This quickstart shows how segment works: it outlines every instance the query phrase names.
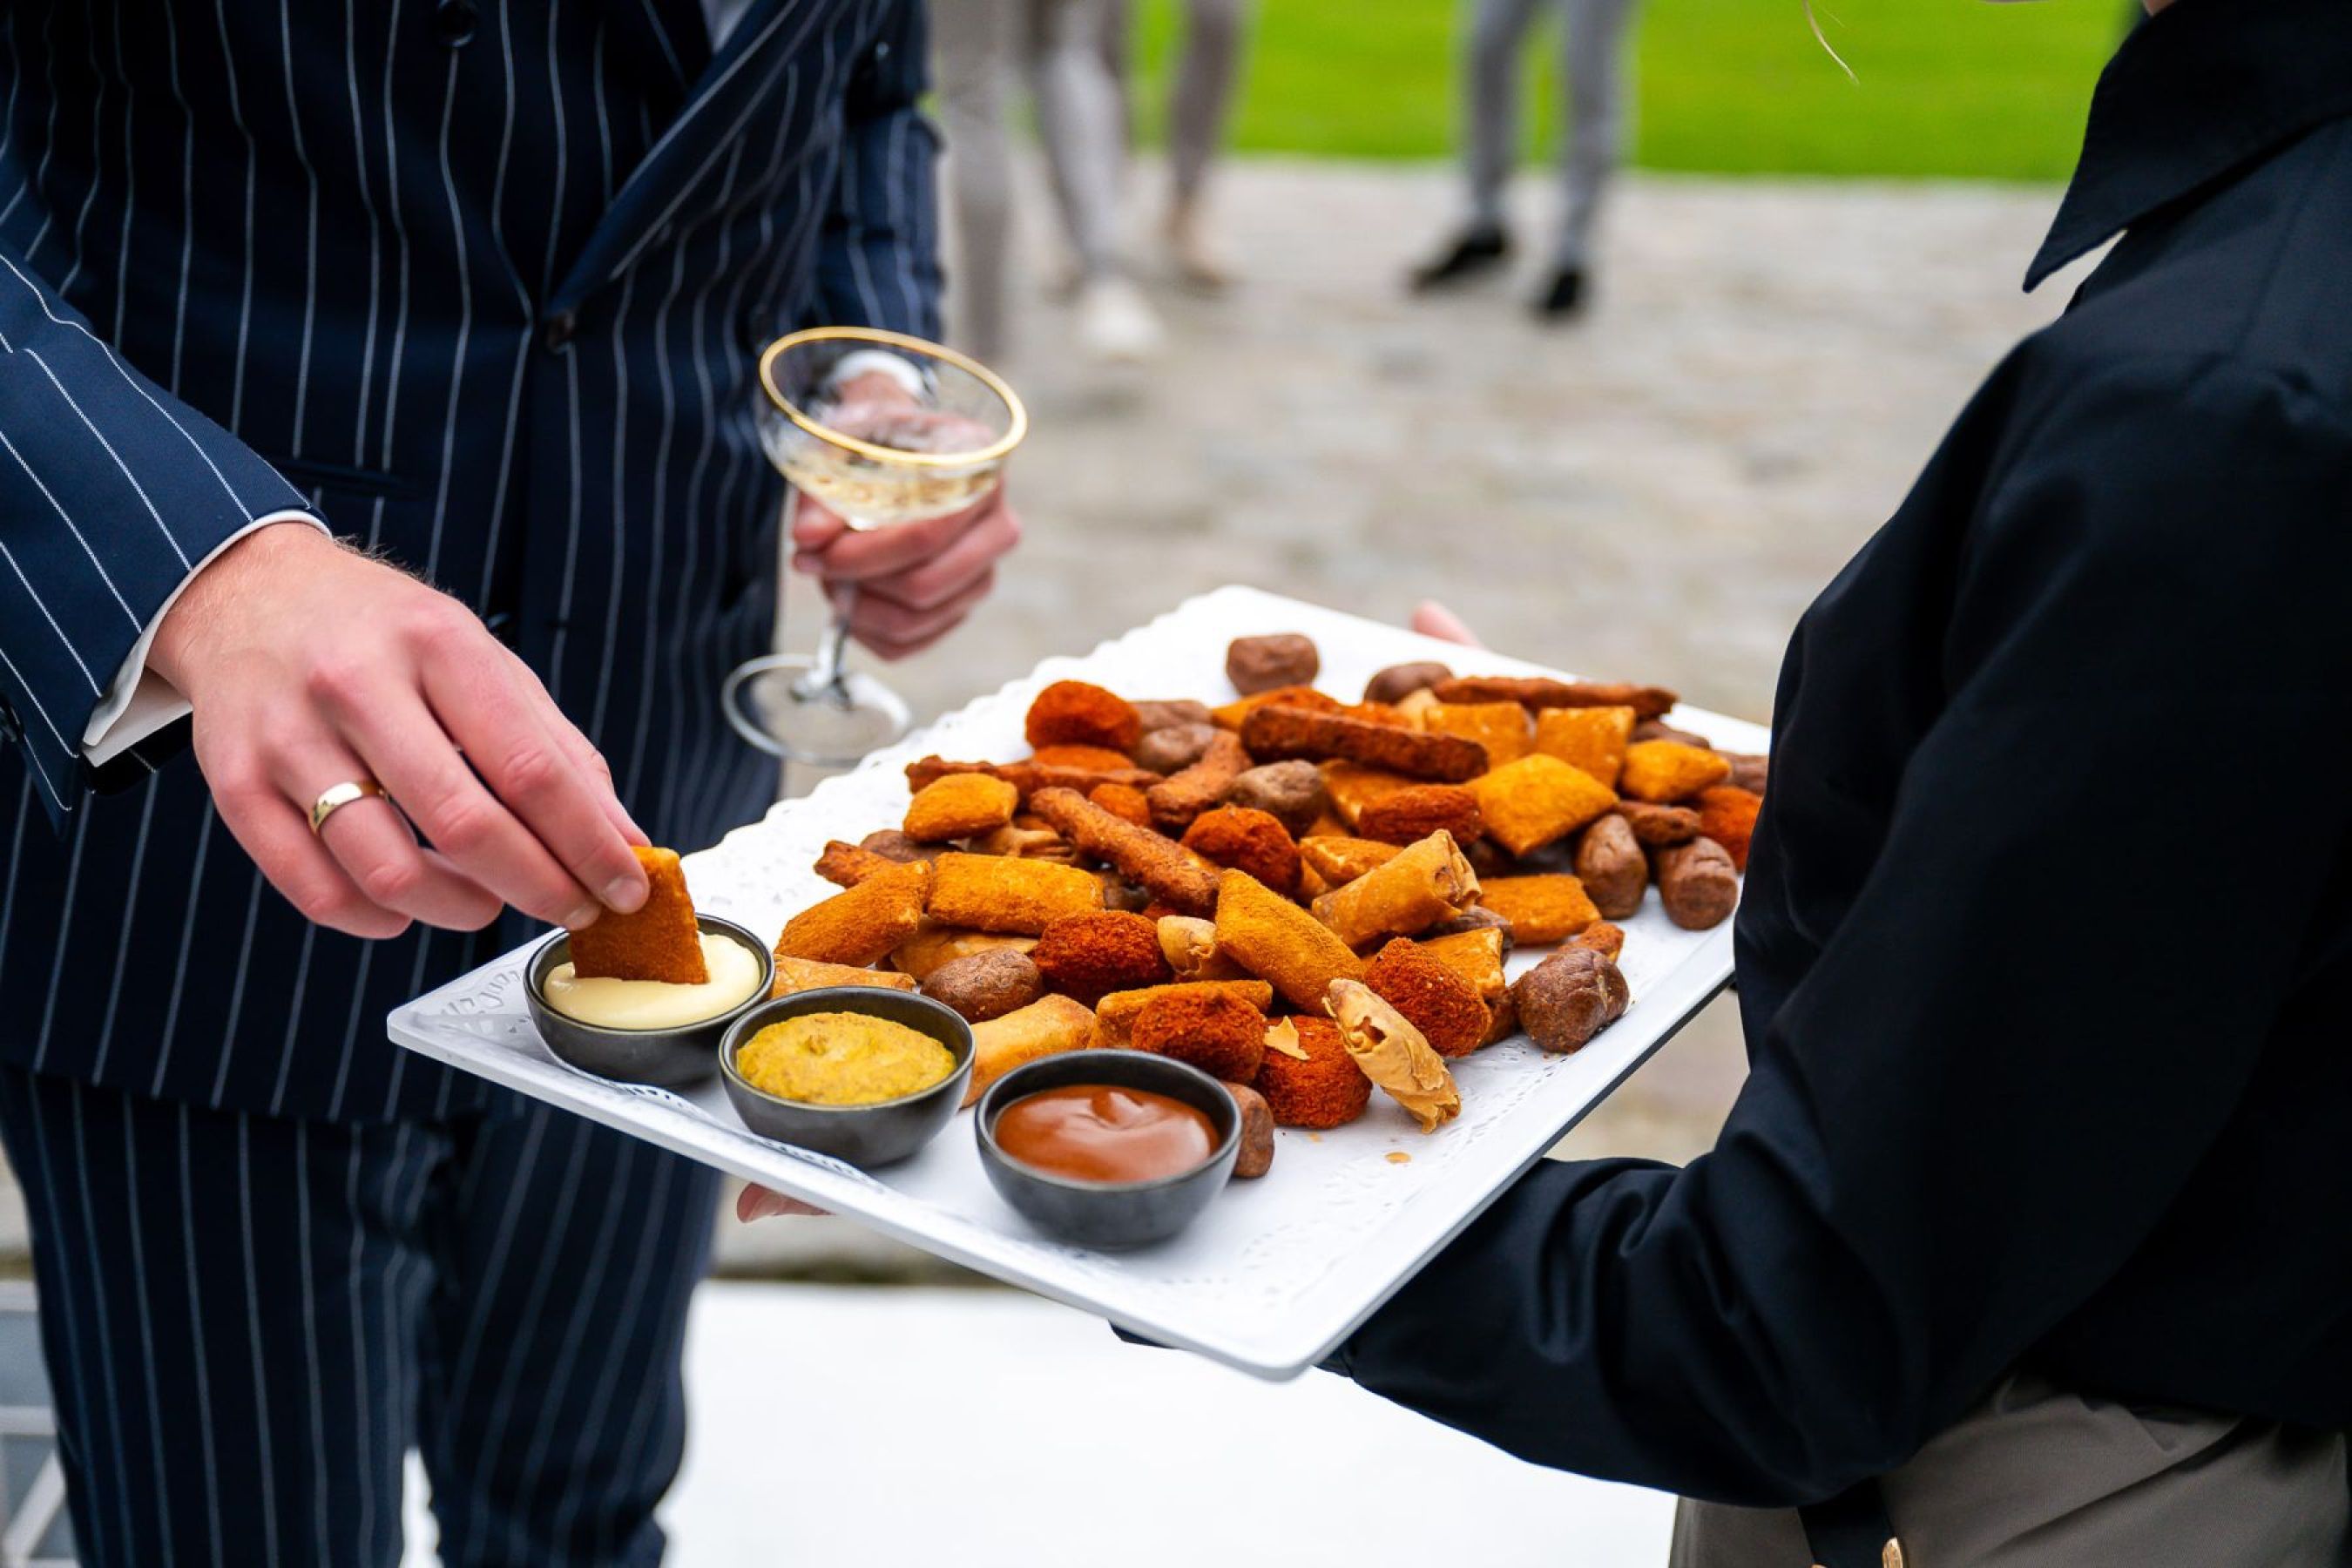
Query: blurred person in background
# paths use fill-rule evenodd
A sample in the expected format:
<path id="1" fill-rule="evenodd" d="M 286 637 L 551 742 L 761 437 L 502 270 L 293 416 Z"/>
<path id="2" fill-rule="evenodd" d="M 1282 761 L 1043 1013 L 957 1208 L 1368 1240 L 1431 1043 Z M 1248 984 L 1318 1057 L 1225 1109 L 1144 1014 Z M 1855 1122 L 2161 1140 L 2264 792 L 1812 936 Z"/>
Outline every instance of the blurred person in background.
<path id="1" fill-rule="evenodd" d="M 1624 55 L 1634 0 L 1557 0 L 1562 26 L 1559 83 L 1564 94 L 1560 158 L 1562 204 L 1542 287 L 1532 303 L 1539 317 L 1557 320 L 1580 312 L 1591 299 L 1593 235 L 1601 205 L 1622 156 L 1629 116 Z M 1415 292 L 1427 292 L 1482 278 L 1504 267 L 1513 249 L 1506 206 L 1509 179 L 1519 155 L 1520 52 L 1545 0 L 1471 0 L 1471 34 L 1465 81 L 1468 218 L 1434 258 L 1413 270 L 1410 280 Z"/>
<path id="2" fill-rule="evenodd" d="M 1179 279 L 1197 289 L 1216 292 L 1234 282 L 1234 269 L 1213 237 L 1205 211 L 1205 190 L 1213 164 L 1225 145 L 1234 95 L 1241 70 L 1249 24 L 1249 0 L 1182 0 L 1183 34 L 1169 97 L 1168 153 L 1171 195 L 1163 229 L 1170 262 Z M 1106 55 L 1125 89 L 1131 58 L 1132 0 L 1111 0 L 1111 20 L 1105 36 Z"/>

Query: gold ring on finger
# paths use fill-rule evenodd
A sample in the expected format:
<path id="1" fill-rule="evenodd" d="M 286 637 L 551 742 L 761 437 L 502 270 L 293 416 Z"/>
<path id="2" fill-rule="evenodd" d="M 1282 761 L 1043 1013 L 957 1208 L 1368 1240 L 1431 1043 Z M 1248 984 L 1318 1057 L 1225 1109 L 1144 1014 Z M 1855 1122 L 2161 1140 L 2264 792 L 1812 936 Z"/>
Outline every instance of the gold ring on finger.
<path id="1" fill-rule="evenodd" d="M 310 831 L 317 836 L 331 815 L 343 806 L 366 797 L 383 797 L 385 793 L 382 785 L 373 779 L 361 779 L 334 784 L 318 796 L 310 808 L 309 820 Z"/>

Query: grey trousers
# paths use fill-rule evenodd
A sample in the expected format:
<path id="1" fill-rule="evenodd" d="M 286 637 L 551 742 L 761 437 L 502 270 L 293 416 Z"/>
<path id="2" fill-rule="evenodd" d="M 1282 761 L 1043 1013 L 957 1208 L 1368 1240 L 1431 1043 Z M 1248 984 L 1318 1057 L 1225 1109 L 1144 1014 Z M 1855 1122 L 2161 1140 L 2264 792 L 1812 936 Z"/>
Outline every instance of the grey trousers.
<path id="1" fill-rule="evenodd" d="M 2352 1500 L 2347 1499 L 2346 1437 L 2189 1411 L 2138 1409 L 2083 1398 L 2027 1374 L 2016 1374 L 1880 1484 L 1909 1568 L 2339 1568 L 2352 1549 Z M 1684 1501 L 1676 1517 L 1670 1568 L 1807 1568 L 1813 1561 L 1795 1512 Z"/>
<path id="2" fill-rule="evenodd" d="M 1589 265 L 1592 232 L 1604 192 L 1622 156 L 1629 121 L 1623 44 L 1635 0 L 1556 0 L 1562 18 L 1560 79 L 1568 97 L 1561 149 L 1562 207 L 1551 260 L 1562 268 Z M 1518 59 L 1524 40 L 1545 0 L 1475 0 L 1466 84 L 1468 164 L 1473 221 L 1501 226 L 1507 185 L 1519 146 Z"/>
<path id="3" fill-rule="evenodd" d="M 1171 186 L 1179 207 L 1195 199 L 1223 142 L 1240 65 L 1251 0 L 1182 0 L 1183 35 L 1170 98 L 1168 136 Z M 1108 0 L 1102 42 L 1107 59 L 1124 93 L 1133 45 L 1131 0 Z"/>

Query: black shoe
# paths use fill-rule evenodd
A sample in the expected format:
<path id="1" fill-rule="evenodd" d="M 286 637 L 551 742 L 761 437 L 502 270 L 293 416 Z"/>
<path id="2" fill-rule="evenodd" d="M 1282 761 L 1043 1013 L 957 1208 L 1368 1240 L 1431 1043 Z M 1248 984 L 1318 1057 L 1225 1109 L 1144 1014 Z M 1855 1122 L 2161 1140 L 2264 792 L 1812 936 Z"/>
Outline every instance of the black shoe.
<path id="1" fill-rule="evenodd" d="M 1547 320 L 1562 320 L 1580 313 L 1586 302 L 1586 275 L 1580 267 L 1563 268 L 1554 274 L 1547 289 L 1535 302 L 1536 314 Z"/>
<path id="2" fill-rule="evenodd" d="M 1498 226 L 1480 226 L 1465 230 L 1454 239 L 1443 256 L 1412 270 L 1410 285 L 1414 292 L 1423 292 L 1470 279 L 1500 267 L 1509 254 L 1510 243 L 1507 233 Z"/>

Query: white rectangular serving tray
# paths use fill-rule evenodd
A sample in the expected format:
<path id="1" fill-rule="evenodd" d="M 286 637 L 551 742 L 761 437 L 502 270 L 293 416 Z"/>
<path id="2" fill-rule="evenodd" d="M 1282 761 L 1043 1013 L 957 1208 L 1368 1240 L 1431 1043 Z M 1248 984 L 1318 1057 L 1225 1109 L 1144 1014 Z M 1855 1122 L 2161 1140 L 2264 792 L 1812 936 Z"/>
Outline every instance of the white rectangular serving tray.
<path id="1" fill-rule="evenodd" d="M 1628 1015 L 1577 1054 L 1551 1057 L 1519 1037 L 1454 1063 L 1464 1114 L 1429 1136 L 1381 1094 L 1360 1121 L 1322 1134 L 1284 1129 L 1267 1177 L 1233 1184 L 1187 1233 L 1147 1250 L 1113 1255 L 1060 1244 L 1035 1231 L 992 1192 L 980 1166 L 968 1111 L 914 1159 L 871 1173 L 749 1133 L 714 1084 L 684 1095 L 594 1079 L 560 1063 L 543 1047 L 524 1009 L 521 949 L 393 1012 L 387 1026 L 397 1044 L 866 1225 L 912 1246 L 1268 1379 L 1289 1378 L 1318 1362 L 1730 980 L 1731 925 L 1695 933 L 1674 927 L 1653 899 L 1629 921 L 1622 963 L 1634 999 Z M 1349 698 L 1381 667 L 1436 658 L 1465 673 L 1559 673 L 1244 586 L 1206 594 L 1082 658 L 1051 658 L 1034 671 L 685 860 L 697 907 L 772 934 L 794 912 L 837 890 L 811 869 L 824 844 L 898 825 L 908 797 L 902 765 L 925 754 L 999 761 L 1026 754 L 1023 719 L 1034 693 L 1054 679 L 1083 678 L 1133 698 L 1233 700 L 1222 668 L 1228 641 L 1244 634 L 1303 631 L 1320 647 L 1322 689 Z M 1728 750 L 1763 752 L 1768 734 L 1753 724 L 1684 707 L 1674 717 Z M 1543 954 L 1514 955 L 1515 975 Z"/>

